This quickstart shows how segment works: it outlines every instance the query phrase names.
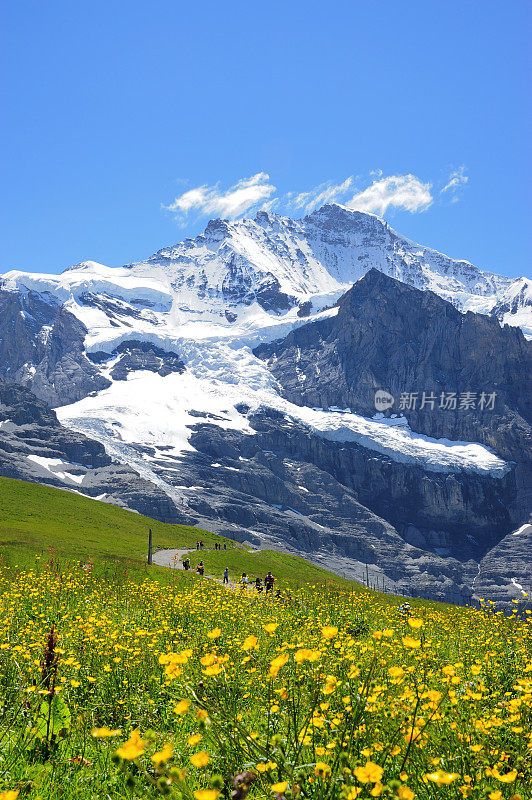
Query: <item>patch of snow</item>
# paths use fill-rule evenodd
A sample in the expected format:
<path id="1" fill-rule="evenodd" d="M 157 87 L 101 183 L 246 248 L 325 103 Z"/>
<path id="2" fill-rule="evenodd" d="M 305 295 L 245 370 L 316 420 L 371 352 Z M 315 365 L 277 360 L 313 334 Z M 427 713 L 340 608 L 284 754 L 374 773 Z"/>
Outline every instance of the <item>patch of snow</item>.
<path id="1" fill-rule="evenodd" d="M 45 471 L 53 475 L 63 481 L 71 481 L 77 484 L 81 484 L 84 478 L 84 474 L 70 474 L 69 468 L 77 469 L 80 465 L 65 462 L 61 459 L 53 458 L 48 458 L 32 454 L 25 457 L 39 466 Z"/>
<path id="2" fill-rule="evenodd" d="M 527 523 L 523 525 L 518 529 L 511 534 L 512 535 L 519 535 L 529 528 L 530 527 L 530 523 Z"/>
<path id="3" fill-rule="evenodd" d="M 526 597 L 527 593 L 521 584 L 516 581 L 518 580 L 514 577 L 513 576 L 510 580 L 514 587 L 521 592 L 522 595 Z"/>

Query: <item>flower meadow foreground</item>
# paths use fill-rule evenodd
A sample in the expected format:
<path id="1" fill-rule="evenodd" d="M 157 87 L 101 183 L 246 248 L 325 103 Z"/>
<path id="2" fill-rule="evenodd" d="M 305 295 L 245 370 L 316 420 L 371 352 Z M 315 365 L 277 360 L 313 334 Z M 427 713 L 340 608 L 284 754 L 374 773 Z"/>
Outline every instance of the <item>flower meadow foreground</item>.
<path id="1" fill-rule="evenodd" d="M 170 584 L 91 574 L 90 570 L 46 564 L 37 559 L 34 571 L 0 568 L 1 663 L 0 798 L 146 798 L 162 796 L 200 800 L 259 798 L 331 798 L 474 798 L 531 800 L 532 690 L 531 614 L 515 612 L 511 615 L 413 602 L 412 617 L 402 616 L 399 600 L 364 591 L 330 591 L 312 586 L 275 598 L 241 595 L 212 582 L 177 573 Z"/>

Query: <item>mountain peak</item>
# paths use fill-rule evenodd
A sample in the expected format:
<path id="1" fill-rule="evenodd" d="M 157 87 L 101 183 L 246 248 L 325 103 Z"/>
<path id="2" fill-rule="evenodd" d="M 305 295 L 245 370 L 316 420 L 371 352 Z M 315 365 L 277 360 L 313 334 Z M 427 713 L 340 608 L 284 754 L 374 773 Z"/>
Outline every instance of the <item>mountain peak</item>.
<path id="1" fill-rule="evenodd" d="M 388 227 L 386 221 L 377 215 L 369 212 L 353 209 L 349 209 L 348 207 L 338 203 L 327 203 L 311 212 L 307 217 L 313 219 L 326 218 L 337 221 L 339 220 L 346 221 L 352 224 L 354 222 L 361 222 Z"/>

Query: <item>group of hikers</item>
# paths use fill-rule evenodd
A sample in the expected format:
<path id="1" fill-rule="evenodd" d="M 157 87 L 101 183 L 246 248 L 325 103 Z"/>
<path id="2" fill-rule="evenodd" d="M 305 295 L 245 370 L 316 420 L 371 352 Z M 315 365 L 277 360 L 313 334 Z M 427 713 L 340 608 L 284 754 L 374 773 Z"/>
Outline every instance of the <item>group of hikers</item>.
<path id="1" fill-rule="evenodd" d="M 238 582 L 241 593 L 246 592 L 249 585 L 254 586 L 256 592 L 260 594 L 264 591 L 268 594 L 273 592 L 275 578 L 270 570 L 263 579 L 257 576 L 251 584 L 247 573 L 243 572 Z M 200 576 L 204 576 L 205 572 L 205 566 L 202 559 L 197 566 L 196 571 Z M 183 569 L 188 572 L 191 568 L 191 559 L 187 556 L 183 561 Z M 229 584 L 229 568 L 225 567 L 223 574 L 223 578 L 222 582 L 224 585 Z M 203 542 L 198 542 L 197 549 L 201 549 Z M 222 549 L 220 544 L 216 549 Z"/>
<path id="2" fill-rule="evenodd" d="M 183 567 L 185 571 L 189 571 L 191 568 L 191 559 L 187 556 L 183 561 Z M 197 571 L 203 577 L 205 568 L 203 560 L 201 560 L 196 568 L 196 573 Z"/>
<path id="3" fill-rule="evenodd" d="M 263 581 L 261 577 L 257 576 L 251 585 L 249 578 L 245 572 L 243 572 L 239 582 L 241 592 L 245 592 L 249 586 L 254 584 L 254 587 L 258 594 L 265 590 L 266 594 L 273 592 L 275 579 L 271 571 L 268 571 Z M 229 584 L 229 569 L 226 567 L 223 574 L 223 584 Z"/>
<path id="4" fill-rule="evenodd" d="M 214 547 L 215 550 L 226 550 L 227 546 L 225 542 L 223 544 L 223 548 L 221 543 L 217 542 L 215 542 Z M 196 543 L 196 550 L 203 550 L 205 545 L 204 544 L 203 540 L 198 540 Z"/>

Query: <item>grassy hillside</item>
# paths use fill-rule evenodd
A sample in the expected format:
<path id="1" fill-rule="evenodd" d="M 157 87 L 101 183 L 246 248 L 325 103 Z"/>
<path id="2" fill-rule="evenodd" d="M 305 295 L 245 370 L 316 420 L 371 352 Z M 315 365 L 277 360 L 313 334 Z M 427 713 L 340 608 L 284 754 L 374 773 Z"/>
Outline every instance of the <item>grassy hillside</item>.
<path id="1" fill-rule="evenodd" d="M 154 548 L 194 548 L 198 537 L 204 541 L 206 549 L 199 555 L 193 554 L 192 558 L 194 567 L 201 556 L 205 562 L 207 573 L 220 576 L 227 564 L 233 577 L 245 571 L 250 575 L 263 575 L 270 568 L 282 584 L 293 588 L 305 583 L 326 584 L 342 587 L 357 585 L 351 582 L 310 564 L 302 559 L 270 551 L 253 553 L 232 541 L 200 529 L 184 525 L 166 524 L 115 506 L 87 498 L 75 493 L 31 483 L 0 477 L 0 554 L 6 563 L 32 566 L 36 555 L 48 555 L 51 547 L 62 559 L 85 562 L 91 558 L 95 565 L 127 564 L 133 570 L 145 567 L 148 542 L 148 529 L 152 528 Z M 168 580 L 168 570 L 153 567 L 151 571 L 162 580 Z M 221 552 L 213 550 L 215 541 L 226 545 L 227 550 Z"/>

